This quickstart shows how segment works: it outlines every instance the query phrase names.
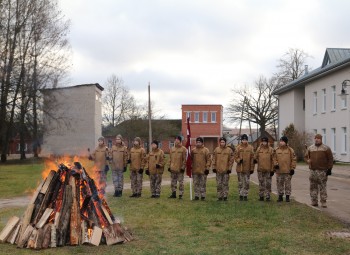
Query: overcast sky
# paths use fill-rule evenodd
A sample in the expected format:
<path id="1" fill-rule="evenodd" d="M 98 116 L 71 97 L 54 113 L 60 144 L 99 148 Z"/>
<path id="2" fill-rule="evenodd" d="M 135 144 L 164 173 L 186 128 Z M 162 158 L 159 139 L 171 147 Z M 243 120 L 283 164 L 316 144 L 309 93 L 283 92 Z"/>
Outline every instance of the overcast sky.
<path id="1" fill-rule="evenodd" d="M 169 118 L 174 119 L 181 118 L 181 104 L 222 104 L 225 108 L 233 97 L 231 89 L 239 86 L 250 85 L 261 75 L 269 77 L 276 71 L 277 60 L 291 48 L 301 49 L 312 56 L 308 61 L 309 67 L 315 69 L 321 65 L 326 48 L 350 48 L 350 1 L 346 0 L 263 0 L 147 0 L 59 0 L 61 7 L 67 18 L 71 20 L 71 30 L 69 36 L 73 54 L 72 58 L 73 64 L 70 76 L 70 85 L 98 82 L 102 87 L 113 73 L 122 79 L 136 99 L 143 103 L 147 102 L 147 84 L 151 82 L 151 96 L 156 105 Z"/>

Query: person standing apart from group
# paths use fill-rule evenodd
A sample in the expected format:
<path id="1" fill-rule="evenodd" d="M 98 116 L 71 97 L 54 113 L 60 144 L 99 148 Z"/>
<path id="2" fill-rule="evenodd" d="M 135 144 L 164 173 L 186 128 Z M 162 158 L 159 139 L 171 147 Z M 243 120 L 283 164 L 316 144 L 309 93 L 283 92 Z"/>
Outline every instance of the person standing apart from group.
<path id="1" fill-rule="evenodd" d="M 89 159 L 94 161 L 95 164 L 94 169 L 94 178 L 97 183 L 96 184 L 100 196 L 105 196 L 105 192 L 107 184 L 107 172 L 109 168 L 108 164 L 109 158 L 109 151 L 104 142 L 104 137 L 100 137 L 99 139 L 98 137 L 98 145 L 94 151 L 90 156 L 89 154 Z"/>
<path id="2" fill-rule="evenodd" d="M 249 185 L 250 179 L 250 175 L 254 173 L 254 165 L 253 161 L 254 157 L 254 151 L 253 147 L 249 144 L 248 143 L 248 137 L 245 133 L 241 137 L 241 142 L 236 148 L 234 155 L 235 160 L 237 164 L 236 169 L 238 181 L 239 200 L 242 201 L 247 201 L 248 199 Z"/>
<path id="3" fill-rule="evenodd" d="M 112 170 L 112 176 L 115 193 L 114 191 L 114 197 L 121 197 L 123 192 L 124 180 L 124 173 L 127 169 L 128 152 L 127 147 L 123 145 L 122 137 L 120 134 L 116 136 L 115 143 L 112 147 L 110 153 L 110 158 Z"/>
<path id="4" fill-rule="evenodd" d="M 159 146 L 159 142 L 155 140 L 154 140 L 151 145 L 152 149 L 149 153 L 147 157 L 146 170 L 146 174 L 149 175 L 150 180 L 151 198 L 160 198 L 161 188 L 162 176 L 164 171 L 165 161 L 164 156 L 164 152 L 157 146 Z"/>
<path id="5" fill-rule="evenodd" d="M 178 182 L 179 184 L 179 199 L 182 199 L 184 192 L 184 174 L 186 166 L 186 158 L 187 152 L 186 148 L 182 145 L 182 140 L 181 136 L 177 136 L 174 141 L 174 145 L 171 149 L 170 154 L 170 158 L 168 171 L 171 173 L 171 189 L 172 193 L 169 198 L 176 198 L 177 184 Z"/>
<path id="6" fill-rule="evenodd" d="M 259 201 L 264 201 L 265 198 L 267 200 L 265 201 L 270 201 L 271 188 L 272 176 L 274 175 L 273 168 L 273 158 L 274 152 L 273 148 L 269 145 L 267 137 L 262 137 L 261 139 L 261 143 L 257 150 L 256 150 L 254 158 L 254 163 L 257 164 L 257 168 L 259 184 Z"/>
<path id="7" fill-rule="evenodd" d="M 274 169 L 276 172 L 277 180 L 277 184 L 278 198 L 277 202 L 283 202 L 283 194 L 287 195 L 286 196 L 285 202 L 290 202 L 291 188 L 291 179 L 294 174 L 296 166 L 296 156 L 293 149 L 288 145 L 288 138 L 285 136 L 281 136 L 279 143 L 279 147 L 276 148 L 274 155 Z"/>
<path id="8" fill-rule="evenodd" d="M 141 140 L 139 137 L 135 137 L 133 144 L 133 146 L 130 150 L 128 162 L 130 165 L 129 167 L 130 171 L 130 175 L 132 194 L 130 197 L 141 197 L 142 190 L 143 174 L 144 169 L 145 165 L 146 152 L 145 152 L 144 148 L 141 147 Z"/>
<path id="9" fill-rule="evenodd" d="M 233 154 L 233 150 L 226 145 L 226 138 L 222 137 L 219 140 L 219 146 L 214 150 L 212 168 L 214 173 L 216 173 L 217 193 L 218 201 L 226 201 L 228 197 L 229 187 L 229 179 L 234 160 Z"/>
<path id="10" fill-rule="evenodd" d="M 204 141 L 202 137 L 198 137 L 197 139 L 196 137 L 196 147 L 191 151 L 192 165 L 192 173 L 194 188 L 195 197 L 194 200 L 199 200 L 200 197 L 202 199 L 200 200 L 205 200 L 206 196 L 206 187 L 207 175 L 209 174 L 209 170 L 211 163 L 211 159 L 209 151 L 204 145 Z"/>
<path id="11" fill-rule="evenodd" d="M 326 201 L 327 199 L 327 184 L 328 176 L 332 174 L 333 160 L 333 155 L 331 150 L 329 147 L 322 143 L 322 134 L 316 134 L 314 138 L 314 144 L 309 147 L 308 148 L 305 155 L 305 161 L 308 163 L 310 171 L 309 179 L 310 183 L 310 192 L 311 202 L 312 206 L 318 206 L 318 195 L 320 192 L 320 201 L 323 208 L 327 207 Z"/>

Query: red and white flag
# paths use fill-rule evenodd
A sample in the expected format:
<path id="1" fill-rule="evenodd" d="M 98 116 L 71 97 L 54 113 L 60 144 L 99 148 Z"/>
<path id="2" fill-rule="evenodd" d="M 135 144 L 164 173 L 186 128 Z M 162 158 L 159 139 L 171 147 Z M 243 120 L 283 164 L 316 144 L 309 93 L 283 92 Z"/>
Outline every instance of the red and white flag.
<path id="1" fill-rule="evenodd" d="M 186 166 L 186 172 L 187 176 L 191 178 L 192 176 L 192 165 L 191 150 L 191 135 L 190 126 L 189 121 L 190 123 L 190 119 L 188 116 L 187 121 L 187 138 L 186 147 L 187 151 Z"/>

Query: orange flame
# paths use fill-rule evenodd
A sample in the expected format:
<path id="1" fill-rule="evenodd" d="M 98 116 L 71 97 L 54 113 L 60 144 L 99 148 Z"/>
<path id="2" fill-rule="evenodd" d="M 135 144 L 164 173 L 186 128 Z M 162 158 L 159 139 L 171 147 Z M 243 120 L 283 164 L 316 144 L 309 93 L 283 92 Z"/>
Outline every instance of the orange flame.
<path id="1" fill-rule="evenodd" d="M 88 228 L 87 232 L 89 240 L 90 239 L 91 239 L 93 233 L 93 229 L 89 228 Z"/>

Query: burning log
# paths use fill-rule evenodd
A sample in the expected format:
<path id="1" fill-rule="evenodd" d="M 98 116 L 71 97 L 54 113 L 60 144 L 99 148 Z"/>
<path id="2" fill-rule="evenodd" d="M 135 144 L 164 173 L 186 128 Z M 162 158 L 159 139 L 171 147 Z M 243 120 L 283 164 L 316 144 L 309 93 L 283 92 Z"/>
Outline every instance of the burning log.
<path id="1" fill-rule="evenodd" d="M 7 224 L 0 234 L 0 242 L 5 242 L 16 243 L 18 248 L 26 248 L 39 249 L 58 246 L 88 244 L 97 246 L 103 243 L 110 245 L 134 240 L 129 231 L 120 224 L 113 215 L 105 199 L 99 196 L 98 189 L 94 181 L 88 174 L 79 162 L 75 162 L 72 168 L 63 164 L 59 165 L 57 171 L 51 170 L 47 178 L 39 184 L 22 218 L 14 217 L 10 218 Z"/>
<path id="2" fill-rule="evenodd" d="M 72 175 L 70 178 L 70 184 L 72 187 L 72 196 L 73 202 L 71 212 L 70 227 L 70 244 L 73 245 L 79 245 L 80 243 L 80 237 L 81 225 L 80 223 L 81 221 L 79 204 L 80 195 L 79 190 L 79 185 L 76 185 L 76 180 Z"/>
<path id="3" fill-rule="evenodd" d="M 60 214 L 61 216 L 57 226 L 57 245 L 59 246 L 63 246 L 66 244 L 67 230 L 70 219 L 70 215 L 72 204 L 72 187 L 68 184 L 65 189 L 64 196 L 62 204 L 62 206 Z"/>

